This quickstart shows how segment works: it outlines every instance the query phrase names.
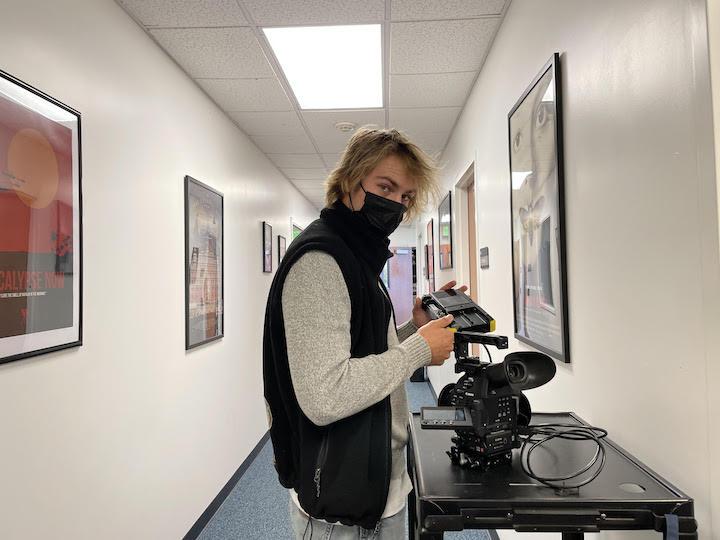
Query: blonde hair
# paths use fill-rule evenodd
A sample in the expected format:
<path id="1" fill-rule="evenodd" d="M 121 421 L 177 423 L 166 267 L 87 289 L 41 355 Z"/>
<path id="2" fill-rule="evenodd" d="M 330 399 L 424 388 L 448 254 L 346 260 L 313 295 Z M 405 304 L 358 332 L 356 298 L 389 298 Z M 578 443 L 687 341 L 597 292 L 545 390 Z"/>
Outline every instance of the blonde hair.
<path id="1" fill-rule="evenodd" d="M 405 217 L 405 221 L 411 221 L 425 210 L 431 200 L 437 201 L 439 194 L 437 175 L 438 168 L 434 160 L 420 148 L 409 140 L 406 135 L 394 129 L 372 129 L 363 127 L 357 130 L 351 137 L 337 166 L 330 174 L 325 183 L 326 190 L 325 197 L 326 206 L 331 206 L 353 190 L 382 160 L 391 155 L 399 157 L 405 163 L 407 174 L 417 182 L 416 194 L 409 203 Z"/>

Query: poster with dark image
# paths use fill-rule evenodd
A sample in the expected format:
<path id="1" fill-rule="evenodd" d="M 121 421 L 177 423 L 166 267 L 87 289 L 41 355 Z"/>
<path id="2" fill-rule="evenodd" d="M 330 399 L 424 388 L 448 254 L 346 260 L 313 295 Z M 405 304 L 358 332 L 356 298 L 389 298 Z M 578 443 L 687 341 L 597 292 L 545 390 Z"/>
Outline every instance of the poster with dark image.
<path id="1" fill-rule="evenodd" d="M 513 293 L 515 333 L 516 338 L 561 361 L 569 362 L 569 339 L 564 232 L 562 117 L 559 55 L 555 54 L 530 85 L 508 115 L 511 194 L 511 241 L 514 286 Z"/>
<path id="2" fill-rule="evenodd" d="M 272 226 L 267 223 L 263 221 L 263 273 L 272 273 Z"/>
<path id="3" fill-rule="evenodd" d="M 452 248 L 452 219 L 451 192 L 449 192 L 442 201 L 438 209 L 439 227 L 439 269 L 449 269 L 453 267 Z"/>
<path id="4" fill-rule="evenodd" d="M 223 246 L 223 194 L 191 177 L 185 176 L 185 256 L 186 278 L 186 350 L 223 337 L 224 325 L 223 302 L 224 297 Z"/>
<path id="5" fill-rule="evenodd" d="M 286 250 L 286 238 L 280 235 L 278 235 L 278 261 L 282 260 L 285 254 Z"/>
<path id="6" fill-rule="evenodd" d="M 82 342 L 81 202 L 80 119 L 78 112 L 4 72 L 0 71 L 0 364 L 69 347 L 79 346 Z"/>
<path id="7" fill-rule="evenodd" d="M 430 219 L 427 225 L 427 250 L 428 258 L 427 269 L 429 292 L 435 292 L 434 260 L 434 249 L 433 226 L 433 219 Z"/>

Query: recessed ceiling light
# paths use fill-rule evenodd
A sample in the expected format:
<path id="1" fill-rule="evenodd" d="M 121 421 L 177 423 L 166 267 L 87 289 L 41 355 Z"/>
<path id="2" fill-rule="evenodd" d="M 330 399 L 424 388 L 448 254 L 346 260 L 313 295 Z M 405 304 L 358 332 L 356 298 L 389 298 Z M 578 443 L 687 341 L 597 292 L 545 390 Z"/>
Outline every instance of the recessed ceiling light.
<path id="1" fill-rule="evenodd" d="M 382 79 L 381 25 L 268 28 L 262 29 L 302 109 L 379 108 L 383 106 Z"/>

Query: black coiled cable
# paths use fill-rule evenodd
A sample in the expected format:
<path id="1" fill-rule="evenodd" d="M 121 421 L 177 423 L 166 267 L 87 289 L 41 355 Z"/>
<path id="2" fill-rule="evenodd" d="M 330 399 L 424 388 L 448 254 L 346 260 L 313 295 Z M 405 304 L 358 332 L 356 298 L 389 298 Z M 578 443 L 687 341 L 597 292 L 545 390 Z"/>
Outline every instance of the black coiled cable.
<path id="1" fill-rule="evenodd" d="M 546 423 L 528 426 L 522 433 L 525 437 L 520 450 L 520 463 L 525 474 L 543 484 L 554 489 L 575 489 L 592 482 L 603 470 L 606 459 L 606 449 L 601 440 L 607 436 L 607 431 L 601 428 L 576 424 L 559 424 Z M 570 440 L 591 440 L 596 443 L 597 448 L 593 456 L 585 466 L 571 474 L 563 476 L 547 477 L 537 475 L 530 464 L 530 458 L 533 451 L 547 442 L 556 438 Z M 597 464 L 599 459 L 599 465 L 592 475 L 585 479 L 573 484 L 567 484 L 567 481 L 576 478 L 590 470 Z"/>

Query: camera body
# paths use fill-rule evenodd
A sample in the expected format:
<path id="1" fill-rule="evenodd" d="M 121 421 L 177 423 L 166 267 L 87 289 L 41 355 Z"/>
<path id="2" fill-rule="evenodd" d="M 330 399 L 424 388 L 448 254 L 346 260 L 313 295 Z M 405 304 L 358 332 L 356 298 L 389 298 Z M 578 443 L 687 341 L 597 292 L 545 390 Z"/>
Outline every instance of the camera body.
<path id="1" fill-rule="evenodd" d="M 421 427 L 425 429 L 440 429 L 453 430 L 457 433 L 451 440 L 453 444 L 448 453 L 452 462 L 462 467 L 486 469 L 512 460 L 512 449 L 521 447 L 520 430 L 529 424 L 531 413 L 530 405 L 522 390 L 538 387 L 549 381 L 555 374 L 555 364 L 548 356 L 538 352 L 528 351 L 510 353 L 501 363 L 484 362 L 468 354 L 468 344 L 477 343 L 503 349 L 508 347 L 508 337 L 488 334 L 495 330 L 495 320 L 462 292 L 451 290 L 437 292 L 423 297 L 423 306 L 433 319 L 451 314 L 455 317 L 450 327 L 456 329 L 454 350 L 456 359 L 455 372 L 463 374 L 458 381 L 443 388 L 438 397 L 438 407 L 422 407 L 421 412 Z"/>

